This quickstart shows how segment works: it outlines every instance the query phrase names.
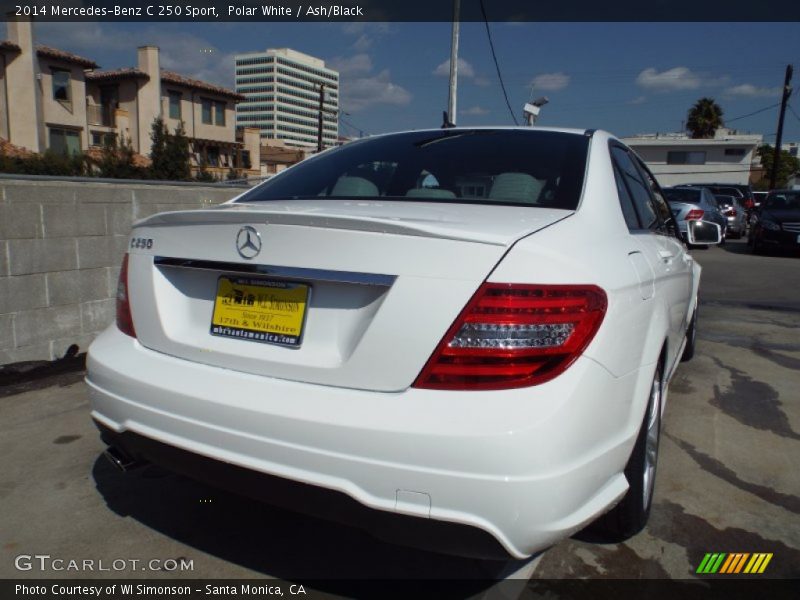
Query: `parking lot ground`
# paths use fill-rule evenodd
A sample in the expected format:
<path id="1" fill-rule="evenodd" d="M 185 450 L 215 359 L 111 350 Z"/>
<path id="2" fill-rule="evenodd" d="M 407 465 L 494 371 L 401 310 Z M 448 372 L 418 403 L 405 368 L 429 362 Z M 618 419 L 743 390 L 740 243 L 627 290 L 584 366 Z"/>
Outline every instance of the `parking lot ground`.
<path id="1" fill-rule="evenodd" d="M 800 260 L 789 257 L 754 257 L 744 252 L 744 245 L 728 242 L 727 247 L 695 252 L 696 259 L 705 267 L 698 347 L 694 360 L 681 364 L 671 385 L 666 409 L 653 510 L 648 528 L 622 544 L 601 544 L 582 533 L 553 547 L 534 562 L 500 566 L 388 545 L 361 531 L 279 510 L 151 467 L 123 476 L 102 458 L 103 445 L 89 419 L 86 389 L 78 374 L 61 374 L 41 389 L 28 389 L 0 398 L 0 578 L 83 577 L 213 578 L 268 577 L 296 581 L 347 578 L 470 578 L 501 574 L 519 578 L 521 585 L 528 578 L 703 578 L 694 572 L 707 552 L 774 553 L 763 577 L 800 578 L 800 314 Z M 22 554 L 45 554 L 63 559 L 128 560 L 123 570 L 95 571 L 16 570 L 14 558 Z M 147 560 L 191 559 L 192 571 L 149 570 Z M 326 591 L 347 596 L 333 581 Z"/>

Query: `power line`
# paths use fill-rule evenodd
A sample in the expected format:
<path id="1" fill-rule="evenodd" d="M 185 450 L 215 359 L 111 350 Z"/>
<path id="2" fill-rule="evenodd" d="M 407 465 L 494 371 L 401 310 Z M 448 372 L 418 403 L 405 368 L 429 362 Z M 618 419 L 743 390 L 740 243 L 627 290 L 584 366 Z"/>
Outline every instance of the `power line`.
<path id="1" fill-rule="evenodd" d="M 483 0 L 480 0 L 480 6 L 485 25 L 486 31 L 498 77 L 504 95 L 505 101 L 515 125 L 518 125 L 516 117 L 509 101 L 508 95 L 504 84 L 499 65 L 494 47 L 490 29 L 485 9 Z"/>
<path id="2" fill-rule="evenodd" d="M 782 102 L 779 102 L 755 111 L 747 114 L 732 118 L 728 119 L 724 119 L 725 123 L 729 123 L 738 120 L 752 116 L 779 106 Z"/>
<path id="3" fill-rule="evenodd" d="M 792 106 L 793 105 L 787 104 L 787 106 L 792 115 L 799 121 L 800 121 L 800 116 L 797 114 Z"/>

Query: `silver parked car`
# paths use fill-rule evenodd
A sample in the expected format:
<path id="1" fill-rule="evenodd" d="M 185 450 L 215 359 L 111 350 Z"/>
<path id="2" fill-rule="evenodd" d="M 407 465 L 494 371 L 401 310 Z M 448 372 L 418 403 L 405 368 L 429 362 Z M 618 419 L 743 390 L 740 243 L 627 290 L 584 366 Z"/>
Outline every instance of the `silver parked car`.
<path id="1" fill-rule="evenodd" d="M 664 195 L 667 200 L 683 239 L 687 241 L 687 226 L 689 221 L 697 220 L 714 223 L 720 226 L 724 239 L 727 232 L 728 220 L 720 211 L 712 192 L 706 188 L 700 187 L 674 187 L 670 188 L 663 188 Z"/>
<path id="2" fill-rule="evenodd" d="M 716 194 L 715 198 L 718 209 L 727 220 L 727 236 L 738 239 L 746 235 L 747 221 L 746 211 L 740 198 L 730 195 Z"/>

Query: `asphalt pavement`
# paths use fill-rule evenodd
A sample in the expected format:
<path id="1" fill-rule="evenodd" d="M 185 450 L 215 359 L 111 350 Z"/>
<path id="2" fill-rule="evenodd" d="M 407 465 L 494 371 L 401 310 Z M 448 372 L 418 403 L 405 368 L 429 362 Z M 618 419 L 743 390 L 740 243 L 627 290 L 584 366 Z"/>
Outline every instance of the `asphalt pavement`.
<path id="1" fill-rule="evenodd" d="M 534 561 L 497 564 L 445 556 L 389 545 L 357 530 L 299 515 L 217 490 L 153 467 L 125 475 L 114 470 L 101 455 L 104 447 L 88 417 L 88 401 L 81 373 L 64 373 L 0 394 L 0 578 L 84 577 L 211 578 L 268 577 L 294 581 L 327 580 L 325 591 L 333 595 L 348 595 L 334 582 L 341 578 L 482 578 L 506 575 L 515 578 L 512 597 L 530 592 L 529 578 L 703 578 L 695 572 L 707 552 L 773 553 L 763 577 L 800 578 L 800 381 L 800 258 L 750 256 L 743 242 L 729 241 L 725 247 L 692 252 L 704 269 L 698 347 L 695 359 L 680 366 L 669 391 L 651 522 L 643 532 L 621 544 L 601 544 L 583 532 L 551 548 Z M 87 572 L 33 568 L 19 571 L 19 556 L 37 554 L 66 559 L 94 560 L 95 570 Z M 108 567 L 116 558 L 126 561 L 121 569 L 96 570 L 100 560 Z M 189 561 L 192 569 L 165 571 L 165 567 Z M 476 583 L 473 595 L 490 594 L 484 583 Z"/>

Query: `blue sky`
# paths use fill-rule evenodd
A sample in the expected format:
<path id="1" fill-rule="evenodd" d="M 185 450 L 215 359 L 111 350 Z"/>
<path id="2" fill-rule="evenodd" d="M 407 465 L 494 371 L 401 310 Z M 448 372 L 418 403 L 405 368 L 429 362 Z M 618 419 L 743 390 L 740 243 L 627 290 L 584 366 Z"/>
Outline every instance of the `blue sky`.
<path id="1" fill-rule="evenodd" d="M 689 107 L 698 97 L 712 96 L 722 107 L 729 120 L 778 103 L 786 63 L 796 66 L 795 89 L 800 88 L 800 46 L 797 23 L 491 23 L 497 55 L 511 102 L 519 120 L 523 102 L 545 94 L 551 100 L 541 114 L 539 125 L 604 128 L 622 136 L 643 132 L 678 131 Z M 92 58 L 106 68 L 135 65 L 137 45 L 154 44 L 162 48 L 162 67 L 233 88 L 233 56 L 237 53 L 285 46 L 317 56 L 341 71 L 344 120 L 367 133 L 439 126 L 447 101 L 447 64 L 450 42 L 450 23 L 154 23 L 36 23 L 37 41 Z M 458 124 L 512 124 L 498 81 L 483 23 L 463 23 L 461 28 Z M 738 130 L 765 134 L 766 141 L 774 141 L 778 108 L 729 123 Z M 795 112 L 787 111 L 784 141 L 800 141 L 800 91 L 789 101 Z M 357 133 L 351 125 L 342 125 L 342 134 Z"/>

